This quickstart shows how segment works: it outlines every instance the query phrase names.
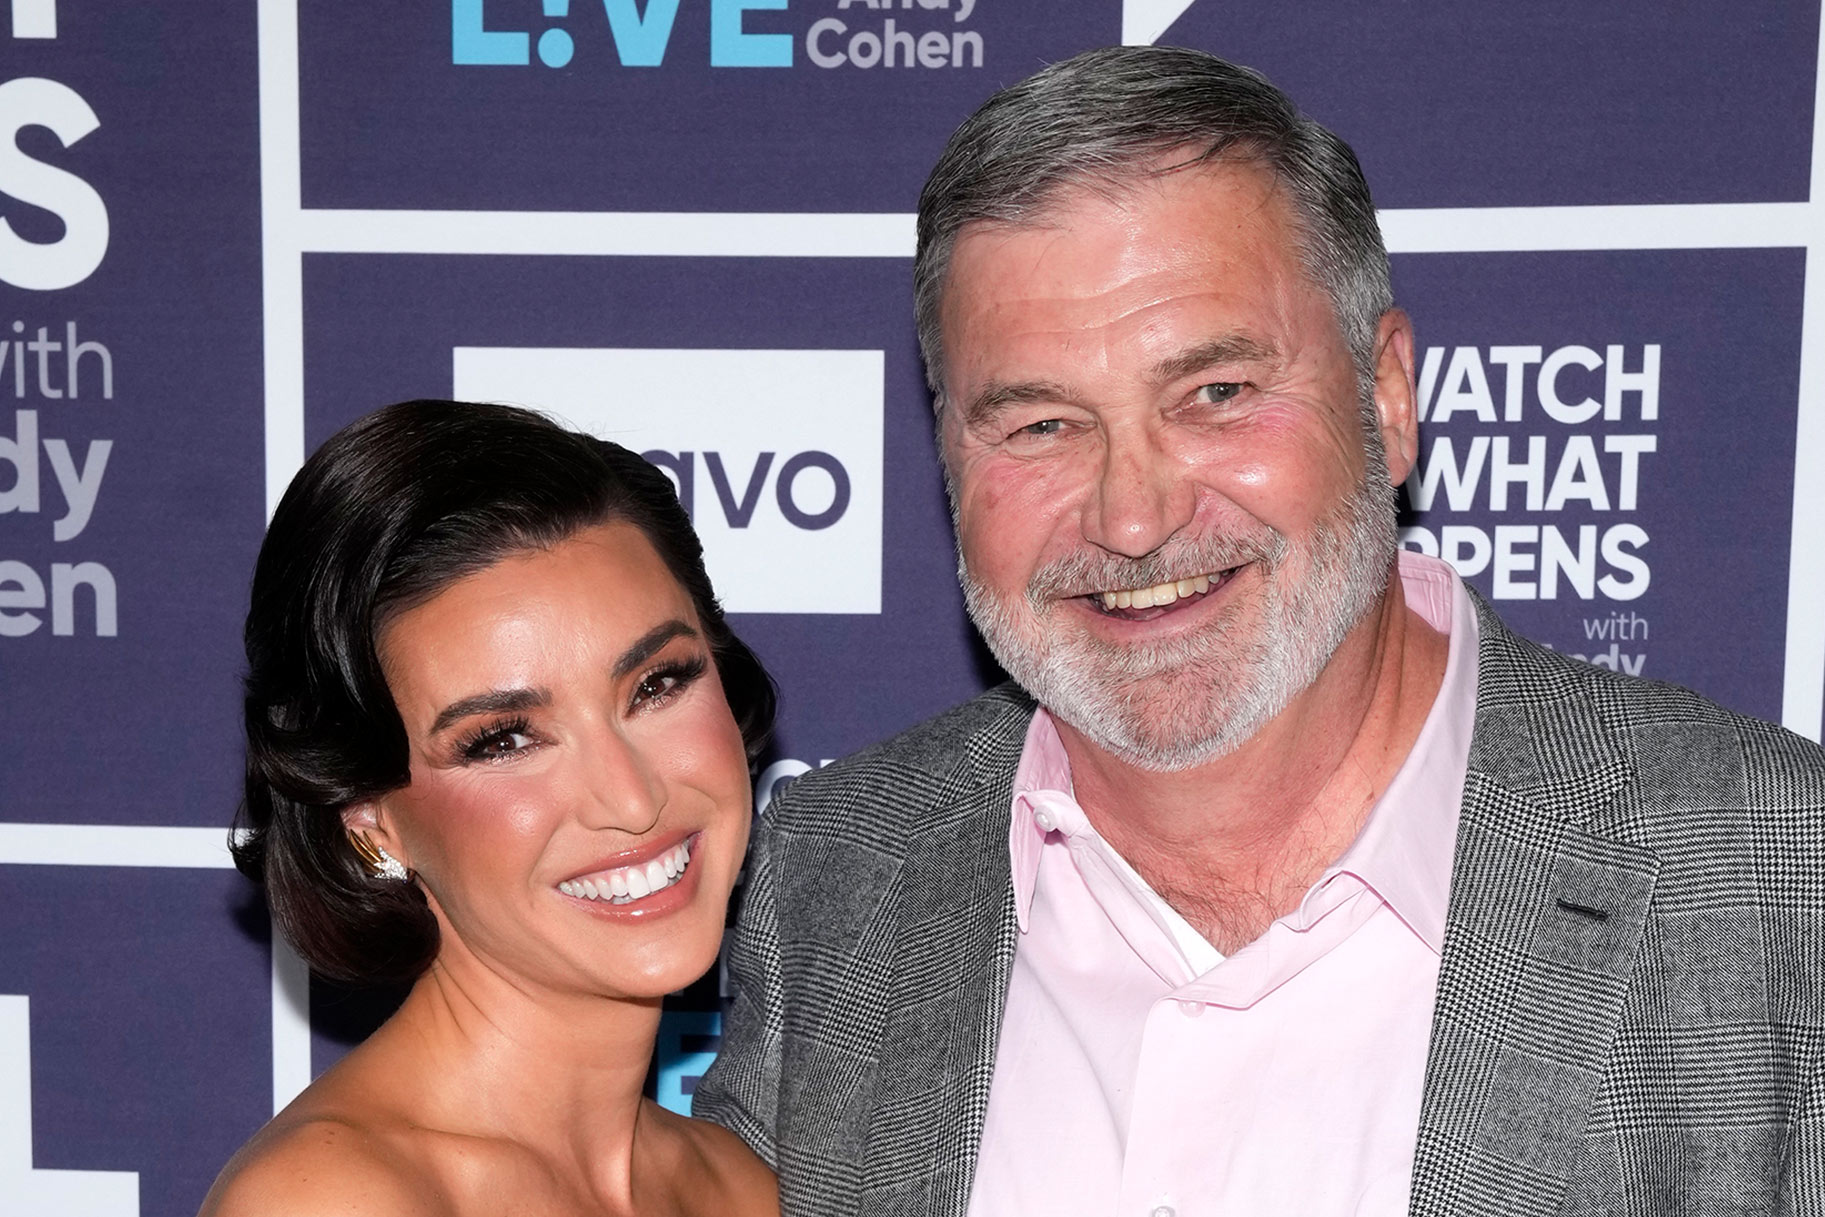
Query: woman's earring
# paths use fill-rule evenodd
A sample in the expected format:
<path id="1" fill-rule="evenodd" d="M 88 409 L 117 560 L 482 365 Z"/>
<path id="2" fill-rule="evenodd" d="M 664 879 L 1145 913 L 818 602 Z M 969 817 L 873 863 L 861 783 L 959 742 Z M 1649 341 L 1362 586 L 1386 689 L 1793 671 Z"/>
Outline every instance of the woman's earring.
<path id="1" fill-rule="evenodd" d="M 372 870 L 377 877 L 397 881 L 406 881 L 409 876 L 405 867 L 382 848 L 371 841 L 365 833 L 350 831 L 347 835 L 355 851 Z"/>

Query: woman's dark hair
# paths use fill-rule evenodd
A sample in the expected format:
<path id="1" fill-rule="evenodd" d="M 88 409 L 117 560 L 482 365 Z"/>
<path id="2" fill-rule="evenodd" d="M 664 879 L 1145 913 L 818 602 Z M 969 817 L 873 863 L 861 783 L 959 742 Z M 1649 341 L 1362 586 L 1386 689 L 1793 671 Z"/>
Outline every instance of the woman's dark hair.
<path id="1" fill-rule="evenodd" d="M 312 968 L 331 978 L 363 985 L 412 981 L 429 966 L 439 947 L 439 930 L 419 885 L 377 878 L 351 847 L 340 816 L 344 808 L 408 784 L 408 739 L 377 656 L 377 635 L 390 618 L 511 554 L 550 547 L 597 523 L 624 522 L 640 529 L 693 602 L 751 761 L 766 743 L 773 721 L 775 688 L 757 659 L 727 626 L 704 568 L 700 544 L 667 476 L 631 451 L 569 430 L 529 411 L 498 405 L 419 400 L 384 407 L 340 430 L 306 462 L 277 507 L 257 560 L 246 627 L 246 791 L 233 850 L 238 868 L 264 885 L 275 922 Z"/>

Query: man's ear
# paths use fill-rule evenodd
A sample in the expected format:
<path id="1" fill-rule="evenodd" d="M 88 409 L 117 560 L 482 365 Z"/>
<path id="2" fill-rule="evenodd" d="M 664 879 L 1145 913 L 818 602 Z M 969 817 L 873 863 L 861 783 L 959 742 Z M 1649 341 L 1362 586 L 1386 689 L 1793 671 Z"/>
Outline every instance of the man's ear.
<path id="1" fill-rule="evenodd" d="M 1374 403 L 1387 461 L 1387 476 L 1396 487 L 1404 483 L 1418 458 L 1418 407 L 1414 376 L 1414 336 L 1411 320 L 1403 310 L 1391 307 L 1378 321 L 1374 359 Z"/>

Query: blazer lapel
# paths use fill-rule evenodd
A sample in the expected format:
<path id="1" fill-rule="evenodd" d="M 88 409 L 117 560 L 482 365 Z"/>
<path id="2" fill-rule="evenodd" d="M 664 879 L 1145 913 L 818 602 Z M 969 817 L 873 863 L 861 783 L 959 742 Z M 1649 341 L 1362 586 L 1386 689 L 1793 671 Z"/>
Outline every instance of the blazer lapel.
<path id="1" fill-rule="evenodd" d="M 951 795 L 935 804 L 929 819 L 909 846 L 895 880 L 898 911 L 889 958 L 893 968 L 859 1211 L 868 1214 L 941 1214 L 960 1217 L 965 1213 L 979 1149 L 1017 933 L 1007 840 L 1013 778 L 1031 713 L 1031 702 L 1015 701 L 1010 715 L 977 734 L 966 746 L 969 779 Z"/>
<path id="2" fill-rule="evenodd" d="M 1556 1213 L 1581 1147 L 1639 951 L 1659 863 L 1653 852 L 1601 836 L 1592 825 L 1628 786 L 1633 771 L 1606 731 L 1601 709 L 1562 661 L 1520 643 L 1481 603 L 1477 724 L 1463 803 L 1414 1172 L 1411 1213 Z"/>

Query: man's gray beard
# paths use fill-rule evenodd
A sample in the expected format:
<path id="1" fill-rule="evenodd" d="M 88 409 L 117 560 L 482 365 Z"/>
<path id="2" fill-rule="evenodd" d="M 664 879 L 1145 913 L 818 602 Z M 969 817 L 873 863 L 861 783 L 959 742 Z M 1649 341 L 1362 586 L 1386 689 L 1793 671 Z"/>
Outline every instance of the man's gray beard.
<path id="1" fill-rule="evenodd" d="M 1172 542 L 1141 559 L 1123 559 L 1099 552 L 1082 552 L 1049 564 L 1034 575 L 1019 607 L 1012 609 L 972 576 L 960 553 L 959 574 L 971 616 L 1000 665 L 1051 713 L 1099 746 L 1138 768 L 1165 772 L 1188 769 L 1232 753 L 1314 682 L 1351 629 L 1380 601 L 1391 575 L 1398 544 L 1393 486 L 1373 479 L 1382 462 L 1371 459 L 1365 481 L 1336 511 L 1314 524 L 1304 580 L 1287 589 L 1272 581 L 1293 553 L 1284 536 L 1264 526 L 1259 537 Z M 1254 637 L 1244 637 L 1248 624 L 1221 617 L 1193 635 L 1169 641 L 1116 646 L 1083 633 L 1064 639 L 1054 637 L 1047 617 L 1063 609 L 1062 598 L 1110 589 L 1151 586 L 1172 578 L 1227 570 L 1250 562 L 1259 563 L 1260 613 Z"/>

